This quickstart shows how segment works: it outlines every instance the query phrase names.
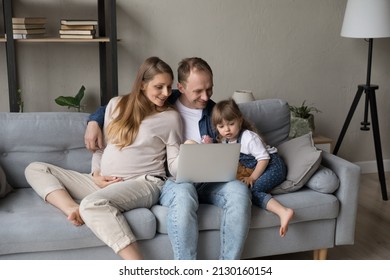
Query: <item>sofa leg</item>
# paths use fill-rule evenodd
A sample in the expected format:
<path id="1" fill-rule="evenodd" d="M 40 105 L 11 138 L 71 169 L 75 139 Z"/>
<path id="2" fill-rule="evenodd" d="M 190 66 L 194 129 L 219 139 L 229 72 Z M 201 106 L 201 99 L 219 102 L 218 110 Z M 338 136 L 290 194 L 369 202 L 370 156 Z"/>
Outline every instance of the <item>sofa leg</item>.
<path id="1" fill-rule="evenodd" d="M 326 260 L 327 258 L 327 251 L 328 249 L 326 248 L 324 249 L 318 249 L 313 251 L 313 259 L 316 260 Z"/>

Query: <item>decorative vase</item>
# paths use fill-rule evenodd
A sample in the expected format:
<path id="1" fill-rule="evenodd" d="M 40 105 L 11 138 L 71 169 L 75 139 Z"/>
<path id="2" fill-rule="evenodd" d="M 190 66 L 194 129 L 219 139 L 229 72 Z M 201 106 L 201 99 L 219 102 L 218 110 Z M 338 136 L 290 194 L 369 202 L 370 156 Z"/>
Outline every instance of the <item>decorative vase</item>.
<path id="1" fill-rule="evenodd" d="M 292 138 L 298 137 L 306 134 L 310 132 L 314 133 L 315 128 L 314 121 L 314 115 L 310 114 L 308 118 L 295 117 L 292 113 L 291 115 L 290 120 L 290 130 L 289 137 Z"/>

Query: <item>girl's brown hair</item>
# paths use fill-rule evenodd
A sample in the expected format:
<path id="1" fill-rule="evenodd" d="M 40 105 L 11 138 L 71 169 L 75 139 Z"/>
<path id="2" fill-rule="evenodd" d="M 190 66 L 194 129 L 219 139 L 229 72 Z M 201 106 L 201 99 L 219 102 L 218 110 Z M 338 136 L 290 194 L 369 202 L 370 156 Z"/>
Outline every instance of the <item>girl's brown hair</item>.
<path id="1" fill-rule="evenodd" d="M 241 130 L 246 130 L 244 129 L 250 130 L 256 133 L 258 133 L 254 125 L 245 119 L 236 102 L 232 99 L 227 99 L 229 100 L 224 100 L 219 102 L 213 107 L 212 116 L 212 123 L 217 133 L 217 141 L 220 142 L 222 140 L 219 134 L 217 128 L 216 130 L 217 125 L 223 122 L 223 120 L 227 121 L 231 121 L 236 120 L 241 124 Z"/>
<path id="2" fill-rule="evenodd" d="M 106 134 L 107 143 L 108 142 L 115 144 L 121 148 L 132 144 L 138 134 L 141 122 L 147 117 L 157 112 L 155 106 L 145 95 L 142 89 L 143 85 L 144 84 L 149 82 L 158 74 L 168 73 L 174 81 L 174 75 L 170 66 L 158 57 L 151 57 L 146 59 L 139 69 L 134 83 L 131 92 L 120 99 L 114 111 L 119 113 L 117 115 L 107 127 Z"/>

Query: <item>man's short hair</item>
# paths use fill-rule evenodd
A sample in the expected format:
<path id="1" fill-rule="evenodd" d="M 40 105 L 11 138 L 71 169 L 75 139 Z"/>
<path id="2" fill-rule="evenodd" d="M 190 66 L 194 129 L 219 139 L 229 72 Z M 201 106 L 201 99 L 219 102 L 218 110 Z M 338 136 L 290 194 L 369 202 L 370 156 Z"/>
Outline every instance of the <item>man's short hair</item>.
<path id="1" fill-rule="evenodd" d="M 206 72 L 210 74 L 211 78 L 213 77 L 213 73 L 211 68 L 207 62 L 201 58 L 197 57 L 192 57 L 190 58 L 186 58 L 182 60 L 179 64 L 177 72 L 178 72 L 178 82 L 182 84 L 183 86 L 186 83 L 191 71 L 195 69 L 197 71 L 202 71 Z"/>

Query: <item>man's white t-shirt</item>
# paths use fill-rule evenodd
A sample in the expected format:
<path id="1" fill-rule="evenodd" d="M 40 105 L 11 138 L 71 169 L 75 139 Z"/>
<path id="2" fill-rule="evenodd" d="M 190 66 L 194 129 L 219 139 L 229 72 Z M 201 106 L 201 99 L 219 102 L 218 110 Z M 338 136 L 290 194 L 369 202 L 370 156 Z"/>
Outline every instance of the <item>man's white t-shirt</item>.
<path id="1" fill-rule="evenodd" d="M 202 116 L 203 109 L 192 109 L 185 106 L 181 103 L 179 99 L 175 102 L 176 107 L 180 114 L 181 115 L 184 128 L 183 129 L 184 137 L 184 141 L 187 140 L 193 140 L 199 143 L 201 142 L 201 137 L 199 129 L 199 122 Z"/>

